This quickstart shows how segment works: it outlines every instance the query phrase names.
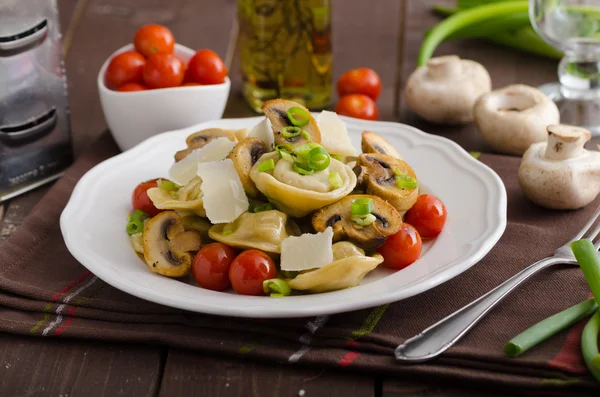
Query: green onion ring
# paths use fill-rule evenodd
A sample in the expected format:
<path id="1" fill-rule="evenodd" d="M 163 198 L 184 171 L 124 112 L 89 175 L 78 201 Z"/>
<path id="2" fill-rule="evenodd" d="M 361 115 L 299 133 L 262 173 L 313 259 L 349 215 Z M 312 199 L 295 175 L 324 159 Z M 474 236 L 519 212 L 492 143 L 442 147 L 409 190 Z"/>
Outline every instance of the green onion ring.
<path id="1" fill-rule="evenodd" d="M 276 277 L 275 279 L 265 280 L 263 283 L 263 289 L 265 293 L 270 293 L 270 297 L 280 297 L 289 296 L 291 293 L 291 289 L 285 280 L 280 279 Z"/>
<path id="2" fill-rule="evenodd" d="M 414 178 L 408 175 L 397 175 L 396 178 L 397 187 L 403 189 L 414 189 L 418 187 L 418 181 Z"/>
<path id="3" fill-rule="evenodd" d="M 138 221 L 143 222 L 144 220 L 149 218 L 149 215 L 143 211 L 138 209 L 137 209 L 129 216 L 129 220 L 132 221 Z"/>
<path id="4" fill-rule="evenodd" d="M 297 107 L 290 107 L 287 112 L 287 116 L 290 121 L 294 126 L 301 127 L 307 125 L 310 121 L 310 116 L 308 112 L 301 108 Z"/>
<path id="5" fill-rule="evenodd" d="M 126 232 L 130 235 L 131 235 L 143 232 L 144 226 L 142 221 L 137 221 L 133 220 L 129 222 L 128 223 L 126 227 Z"/>
<path id="6" fill-rule="evenodd" d="M 339 173 L 340 172 L 333 172 L 328 175 L 328 179 L 331 186 L 335 189 L 337 189 L 341 187 L 343 183 L 342 179 Z"/>
<path id="7" fill-rule="evenodd" d="M 351 208 L 351 212 L 352 216 L 365 216 L 369 214 L 373 211 L 374 207 L 373 200 L 370 198 L 358 198 L 353 200 L 352 199 Z"/>
<path id="8" fill-rule="evenodd" d="M 313 175 L 315 171 L 311 169 L 302 168 L 304 167 L 304 164 L 298 163 L 294 163 L 293 166 L 294 171 L 302 175 Z"/>
<path id="9" fill-rule="evenodd" d="M 159 179 L 157 182 L 157 187 L 158 187 L 163 190 L 168 191 L 170 192 L 179 190 L 182 187 L 177 184 L 169 180 L 165 179 Z"/>
<path id="10" fill-rule="evenodd" d="M 272 170 L 275 168 L 275 163 L 273 159 L 271 158 L 259 164 L 258 169 L 259 172 L 264 172 Z"/>
<path id="11" fill-rule="evenodd" d="M 320 171 L 324 170 L 329 166 L 330 162 L 330 157 L 324 148 L 320 147 L 315 147 L 309 151 L 308 156 L 308 166 L 312 169 L 316 171 Z"/>
<path id="12" fill-rule="evenodd" d="M 302 131 L 299 127 L 293 126 L 286 126 L 281 130 L 284 138 L 289 139 L 296 138 L 300 136 Z"/>

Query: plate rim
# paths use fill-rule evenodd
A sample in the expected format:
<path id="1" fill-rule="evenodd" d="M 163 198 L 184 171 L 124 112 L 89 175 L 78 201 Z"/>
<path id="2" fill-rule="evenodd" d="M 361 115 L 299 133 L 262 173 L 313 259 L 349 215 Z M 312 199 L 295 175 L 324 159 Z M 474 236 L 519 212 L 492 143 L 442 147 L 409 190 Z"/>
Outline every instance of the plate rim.
<path id="1" fill-rule="evenodd" d="M 402 300 L 432 289 L 464 272 L 479 262 L 497 243 L 503 234 L 507 224 L 507 195 L 505 185 L 495 171 L 472 156 L 457 143 L 447 138 L 427 133 L 415 127 L 397 122 L 360 120 L 341 116 L 345 123 L 367 131 L 381 127 L 393 128 L 409 131 L 421 140 L 435 142 L 435 147 L 439 150 L 450 150 L 459 156 L 452 156 L 454 164 L 474 174 L 476 169 L 487 175 L 486 190 L 492 189 L 498 200 L 493 216 L 497 223 L 495 228 L 489 227 L 487 236 L 473 253 L 465 258 L 460 258 L 460 263 L 449 267 L 425 280 L 398 291 L 388 291 L 378 296 L 373 296 L 366 300 L 348 302 L 335 302 L 322 307 L 295 307 L 293 311 L 276 305 L 267 312 L 255 313 L 252 305 L 240 308 L 228 307 L 225 313 L 222 306 L 204 306 L 200 308 L 195 305 L 163 296 L 156 296 L 150 288 L 122 280 L 107 268 L 97 262 L 95 257 L 78 248 L 73 239 L 73 231 L 69 229 L 69 220 L 76 215 L 76 211 L 86 194 L 84 190 L 92 177 L 102 169 L 153 146 L 155 141 L 165 140 L 171 135 L 185 131 L 213 127 L 215 123 L 219 124 L 232 122 L 253 125 L 262 120 L 263 116 L 258 117 L 221 119 L 201 123 L 188 127 L 164 132 L 146 139 L 131 149 L 104 160 L 87 171 L 78 181 L 60 217 L 60 227 L 67 249 L 79 263 L 108 284 L 122 291 L 144 300 L 189 311 L 224 316 L 259 318 L 292 318 L 333 314 L 369 308 Z M 250 301 L 254 299 L 264 299 L 261 297 L 244 297 Z"/>

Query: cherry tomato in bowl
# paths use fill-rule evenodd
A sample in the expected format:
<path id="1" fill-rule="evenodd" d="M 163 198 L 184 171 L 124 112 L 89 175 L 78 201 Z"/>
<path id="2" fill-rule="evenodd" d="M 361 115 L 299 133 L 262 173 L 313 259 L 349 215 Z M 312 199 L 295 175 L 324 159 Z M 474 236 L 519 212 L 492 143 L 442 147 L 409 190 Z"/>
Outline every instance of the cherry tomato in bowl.
<path id="1" fill-rule="evenodd" d="M 127 83 L 119 87 L 118 90 L 120 92 L 131 92 L 147 90 L 147 87 L 139 83 L 131 82 L 133 83 Z"/>
<path id="2" fill-rule="evenodd" d="M 140 83 L 142 80 L 143 70 L 147 60 L 139 53 L 134 51 L 125 51 L 113 57 L 108 66 L 105 73 L 105 80 L 108 87 L 116 89 L 127 83 Z"/>
<path id="3" fill-rule="evenodd" d="M 447 215 L 447 211 L 442 201 L 432 195 L 424 194 L 419 196 L 412 208 L 405 214 L 405 221 L 414 226 L 419 233 L 424 238 L 432 238 L 438 236 L 442 231 L 446 221 Z"/>
<path id="4" fill-rule="evenodd" d="M 177 56 L 170 54 L 162 54 L 158 53 L 149 57 L 143 70 L 143 83 L 150 88 L 167 88 L 180 86 L 184 79 L 185 65 Z"/>
<path id="5" fill-rule="evenodd" d="M 133 192 L 132 197 L 132 206 L 134 210 L 140 210 L 146 213 L 151 217 L 153 217 L 163 211 L 156 208 L 147 193 L 148 189 L 157 187 L 157 183 L 158 179 L 155 179 L 143 182 L 136 186 Z"/>
<path id="6" fill-rule="evenodd" d="M 141 27 L 136 33 L 134 37 L 134 45 L 137 51 L 147 57 L 157 53 L 164 54 L 173 54 L 175 43 L 175 39 L 171 31 L 164 26 L 155 24 L 149 24 Z"/>
<path id="7" fill-rule="evenodd" d="M 384 257 L 384 265 L 391 268 L 402 269 L 415 262 L 420 256 L 422 249 L 422 241 L 418 232 L 414 227 L 407 223 L 403 223 L 401 229 L 395 234 L 388 237 L 383 245 L 376 250 Z"/>
<path id="8" fill-rule="evenodd" d="M 337 83 L 337 90 L 339 97 L 351 94 L 362 94 L 368 96 L 374 101 L 376 101 L 380 94 L 382 85 L 380 77 L 373 69 L 367 68 L 356 68 L 343 73 Z"/>
<path id="9" fill-rule="evenodd" d="M 276 267 L 272 259 L 265 252 L 255 249 L 251 249 L 240 253 L 233 261 L 229 270 L 229 279 L 233 288 L 238 294 L 245 295 L 265 295 L 263 287 L 263 282 L 276 277 Z"/>
<path id="10" fill-rule="evenodd" d="M 361 119 L 372 120 L 377 120 L 378 116 L 378 110 L 374 101 L 368 96 L 361 94 L 349 94 L 351 95 L 346 95 L 340 98 L 334 109 L 336 113 L 347 116 Z"/>
<path id="11" fill-rule="evenodd" d="M 236 253 L 230 246 L 220 243 L 211 243 L 201 248 L 195 256 L 192 265 L 192 273 L 195 280 L 200 287 L 217 291 L 221 291 L 230 287 L 229 274 L 231 264 L 236 257 Z"/>
<path id="12" fill-rule="evenodd" d="M 227 75 L 227 70 L 225 65 L 219 56 L 214 51 L 205 49 L 196 52 L 188 64 L 186 81 L 198 83 L 204 85 L 217 84 L 221 84 L 224 82 Z"/>

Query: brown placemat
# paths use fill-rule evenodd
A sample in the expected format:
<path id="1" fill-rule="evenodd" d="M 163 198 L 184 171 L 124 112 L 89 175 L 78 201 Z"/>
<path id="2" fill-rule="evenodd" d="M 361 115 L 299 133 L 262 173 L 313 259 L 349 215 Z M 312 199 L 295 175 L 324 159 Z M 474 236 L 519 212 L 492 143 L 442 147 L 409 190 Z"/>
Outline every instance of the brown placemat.
<path id="1" fill-rule="evenodd" d="M 502 352 L 503 344 L 513 336 L 534 323 L 588 297 L 589 290 L 579 269 L 558 266 L 544 271 L 513 293 L 460 342 L 438 359 L 425 364 L 409 365 L 396 363 L 392 353 L 398 344 L 486 292 L 530 264 L 550 254 L 573 235 L 592 214 L 598 202 L 578 211 L 547 211 L 533 205 L 523 197 L 516 180 L 519 158 L 484 154 L 479 158 L 498 173 L 506 185 L 508 196 L 508 226 L 500 242 L 480 263 L 456 278 L 430 291 L 400 302 L 365 310 L 329 316 L 279 320 L 243 319 L 196 314 L 149 303 L 112 288 L 89 272 L 70 255 L 64 244 L 59 227 L 59 217 L 78 179 L 95 164 L 119 152 L 110 135 L 105 133 L 76 163 L 39 203 L 19 229 L 0 249 L 0 331 L 46 337 L 77 338 L 144 343 L 157 343 L 238 357 L 393 374 L 411 374 L 424 377 L 442 377 L 534 391 L 600 391 L 600 387 L 587 372 L 579 351 L 581 325 L 558 335 L 518 359 L 507 359 Z"/>

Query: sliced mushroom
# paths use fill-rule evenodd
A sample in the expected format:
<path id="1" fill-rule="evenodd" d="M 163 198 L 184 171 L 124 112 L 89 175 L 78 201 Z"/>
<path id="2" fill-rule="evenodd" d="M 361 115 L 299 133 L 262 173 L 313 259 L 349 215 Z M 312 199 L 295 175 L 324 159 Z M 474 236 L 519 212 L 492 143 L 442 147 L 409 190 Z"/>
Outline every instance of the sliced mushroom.
<path id="1" fill-rule="evenodd" d="M 181 277 L 187 275 L 191 267 L 192 259 L 191 251 L 196 251 L 200 249 L 201 242 L 201 238 L 199 233 L 195 231 L 185 231 L 179 215 L 173 211 L 164 211 L 152 218 L 145 226 L 143 236 L 144 254 L 144 258 L 151 271 L 169 277 Z"/>
<path id="2" fill-rule="evenodd" d="M 388 202 L 402 215 L 413 206 L 417 199 L 419 194 L 418 187 L 410 189 L 398 187 L 397 182 L 397 178 L 398 174 L 405 175 L 416 179 L 416 175 L 413 169 L 404 161 L 384 154 L 377 153 L 361 154 L 354 170 L 357 175 L 357 179 L 361 185 L 357 184 L 357 188 L 360 188 L 369 194 L 378 196 Z"/>
<path id="3" fill-rule="evenodd" d="M 335 242 L 344 239 L 349 240 L 358 246 L 364 249 L 373 249 L 382 245 L 385 241 L 387 237 L 398 232 L 402 224 L 401 216 L 394 207 L 379 197 L 370 195 L 350 195 L 313 213 L 312 222 L 313 226 L 316 231 L 320 232 L 324 231 L 327 227 L 332 227 L 334 232 L 333 241 Z M 374 208 L 372 212 L 376 219 L 373 223 L 367 226 L 361 226 L 352 221 L 352 201 L 359 198 L 368 198 L 372 199 Z"/>
<path id="4" fill-rule="evenodd" d="M 253 198 L 257 198 L 261 196 L 261 194 L 252 180 L 249 175 L 251 170 L 254 165 L 262 155 L 268 152 L 267 146 L 261 139 L 255 138 L 246 138 L 236 145 L 228 157 L 232 160 L 239 176 L 247 196 Z"/>
<path id="5" fill-rule="evenodd" d="M 194 150 L 203 147 L 209 142 L 217 138 L 222 137 L 226 138 L 234 142 L 237 142 L 243 139 L 248 135 L 249 131 L 248 129 L 235 130 L 216 128 L 209 128 L 189 135 L 186 139 L 187 148 L 176 153 L 174 157 L 176 162 L 180 161 Z"/>
<path id="6" fill-rule="evenodd" d="M 398 151 L 387 141 L 375 132 L 367 131 L 363 131 L 362 134 L 361 147 L 363 153 L 378 153 L 385 154 L 399 159 L 403 159 L 402 158 Z"/>
<path id="7" fill-rule="evenodd" d="M 292 101 L 280 99 L 276 99 L 265 102 L 262 109 L 271 123 L 274 135 L 274 140 L 276 145 L 283 144 L 287 144 L 298 145 L 306 143 L 309 141 L 320 143 L 321 139 L 320 131 L 315 120 L 311 115 L 309 110 L 300 104 Z M 305 111 L 309 116 L 309 123 L 301 128 L 309 134 L 310 139 L 307 139 L 301 135 L 297 137 L 288 139 L 284 138 L 282 134 L 283 127 L 293 126 L 287 115 L 288 110 L 293 107 L 297 107 Z"/>

